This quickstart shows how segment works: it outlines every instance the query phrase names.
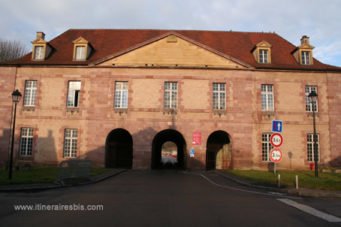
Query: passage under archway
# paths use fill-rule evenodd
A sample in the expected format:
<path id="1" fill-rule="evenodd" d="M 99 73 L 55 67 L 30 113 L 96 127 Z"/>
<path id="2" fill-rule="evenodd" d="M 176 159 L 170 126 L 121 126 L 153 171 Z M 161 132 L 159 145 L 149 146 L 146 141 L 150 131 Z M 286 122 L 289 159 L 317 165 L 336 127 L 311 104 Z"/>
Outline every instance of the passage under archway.
<path id="1" fill-rule="evenodd" d="M 105 153 L 105 164 L 106 168 L 132 168 L 133 148 L 133 142 L 132 137 L 129 132 L 123 129 L 116 129 L 111 131 L 108 135 L 106 140 Z"/>
<path id="2" fill-rule="evenodd" d="M 177 130 L 168 129 L 160 132 L 154 137 L 152 145 L 152 156 L 151 169 L 172 169 L 174 168 L 179 169 L 185 169 L 185 165 L 186 143 L 182 135 Z"/>
<path id="3" fill-rule="evenodd" d="M 207 140 L 206 159 L 206 169 L 208 170 L 219 169 L 227 169 L 231 167 L 231 161 L 232 157 L 230 145 L 230 139 L 229 134 L 223 131 L 214 131 L 216 132 L 211 133 Z"/>

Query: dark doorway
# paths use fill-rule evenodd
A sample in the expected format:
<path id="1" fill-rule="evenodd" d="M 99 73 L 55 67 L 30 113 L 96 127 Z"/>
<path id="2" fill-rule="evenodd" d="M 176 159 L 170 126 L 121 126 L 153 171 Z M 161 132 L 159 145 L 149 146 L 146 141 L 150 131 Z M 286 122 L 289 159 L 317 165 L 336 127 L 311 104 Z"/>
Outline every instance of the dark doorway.
<path id="1" fill-rule="evenodd" d="M 185 169 L 186 144 L 186 143 L 182 135 L 178 131 L 169 129 L 159 132 L 154 138 L 152 144 L 152 156 L 151 169 Z M 173 155 L 173 159 L 169 157 L 168 159 L 166 156 L 167 151 L 171 155 Z M 172 145 L 176 145 L 176 149 L 172 147 Z M 164 150 L 164 152 L 161 151 Z"/>
<path id="2" fill-rule="evenodd" d="M 106 142 L 105 164 L 106 168 L 132 168 L 133 146 L 133 142 L 132 137 L 129 132 L 123 129 L 116 129 L 111 131 L 107 137 Z"/>
<path id="3" fill-rule="evenodd" d="M 231 167 L 232 153 L 231 155 L 230 138 L 228 134 L 228 133 L 219 130 L 214 132 L 209 136 L 207 140 L 206 159 L 206 170 L 223 169 L 227 169 Z"/>

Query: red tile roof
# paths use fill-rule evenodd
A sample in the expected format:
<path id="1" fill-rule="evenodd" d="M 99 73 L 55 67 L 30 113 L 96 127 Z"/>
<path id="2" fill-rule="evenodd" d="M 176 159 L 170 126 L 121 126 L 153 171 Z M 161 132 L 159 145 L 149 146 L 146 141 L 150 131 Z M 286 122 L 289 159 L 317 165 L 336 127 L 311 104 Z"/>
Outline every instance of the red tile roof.
<path id="1" fill-rule="evenodd" d="M 31 60 L 31 52 L 20 59 L 10 62 L 10 64 L 23 65 L 88 65 L 95 62 L 112 55 L 127 50 L 132 47 L 158 38 L 170 33 L 179 34 L 184 37 L 195 42 L 203 45 L 218 52 L 232 57 L 255 68 L 262 69 L 266 68 L 271 69 L 333 70 L 339 71 L 341 68 L 324 64 L 315 59 L 313 65 L 299 65 L 292 54 L 297 47 L 275 33 L 245 32 L 213 31 L 170 30 L 127 30 L 105 29 L 70 29 L 47 43 L 54 49 L 46 60 L 40 62 Z M 83 62 L 73 61 L 73 41 L 80 37 L 87 39 L 93 48 L 93 51 L 88 60 Z M 271 64 L 258 64 L 253 56 L 252 51 L 256 45 L 262 41 L 266 41 L 272 45 L 271 52 Z"/>

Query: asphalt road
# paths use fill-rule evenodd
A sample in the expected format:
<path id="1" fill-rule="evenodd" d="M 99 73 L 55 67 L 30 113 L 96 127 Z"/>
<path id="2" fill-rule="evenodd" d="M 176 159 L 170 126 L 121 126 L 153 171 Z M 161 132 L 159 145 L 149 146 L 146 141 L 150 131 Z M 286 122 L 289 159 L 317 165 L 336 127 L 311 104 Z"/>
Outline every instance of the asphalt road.
<path id="1" fill-rule="evenodd" d="M 134 226 L 156 226 L 160 227 L 169 226 L 256 226 L 341 226 L 341 222 L 330 222 L 297 209 L 278 200 L 285 199 L 314 207 L 325 212 L 341 217 L 341 199 L 311 199 L 293 198 L 262 191 L 256 191 L 252 189 L 241 187 L 214 173 L 185 172 L 177 171 L 128 171 L 117 176 L 96 184 L 31 193 L 0 193 L 0 226 Z M 62 209 L 66 207 L 79 210 L 55 211 L 15 211 L 14 205 L 31 205 L 37 209 L 50 204 L 50 209 Z M 94 211 L 80 211 L 82 205 L 85 210 L 88 205 L 99 205 L 100 210 Z"/>

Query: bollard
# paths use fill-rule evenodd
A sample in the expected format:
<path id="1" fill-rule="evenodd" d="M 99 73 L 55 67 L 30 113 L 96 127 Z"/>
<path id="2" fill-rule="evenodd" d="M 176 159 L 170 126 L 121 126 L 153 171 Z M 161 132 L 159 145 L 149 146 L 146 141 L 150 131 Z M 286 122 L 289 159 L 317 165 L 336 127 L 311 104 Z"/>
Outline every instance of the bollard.
<path id="1" fill-rule="evenodd" d="M 280 174 L 278 174 L 278 187 L 279 189 L 281 185 L 280 182 Z"/>
<path id="2" fill-rule="evenodd" d="M 297 190 L 299 188 L 298 181 L 298 175 L 296 175 L 295 178 L 295 186 Z"/>

